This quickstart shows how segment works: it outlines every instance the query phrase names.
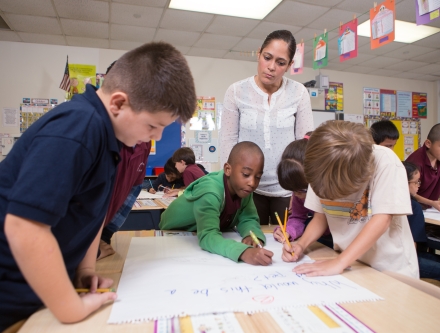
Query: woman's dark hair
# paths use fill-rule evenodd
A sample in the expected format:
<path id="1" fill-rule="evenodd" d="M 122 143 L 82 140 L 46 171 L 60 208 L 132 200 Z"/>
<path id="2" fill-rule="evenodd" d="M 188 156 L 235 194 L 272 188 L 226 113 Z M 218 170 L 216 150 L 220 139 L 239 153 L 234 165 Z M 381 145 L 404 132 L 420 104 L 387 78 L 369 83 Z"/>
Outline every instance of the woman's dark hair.
<path id="1" fill-rule="evenodd" d="M 308 139 L 306 138 L 291 142 L 285 149 L 282 155 L 281 160 L 277 168 L 277 173 L 280 186 L 284 189 L 290 191 L 298 191 L 307 189 L 308 183 L 305 178 L 304 169 L 304 160 Z M 312 132 L 309 132 L 305 135 L 310 136 Z"/>
<path id="2" fill-rule="evenodd" d="M 410 181 L 413 177 L 417 170 L 418 172 L 419 170 L 419 169 L 417 165 L 413 163 L 408 161 L 403 161 L 405 162 L 402 162 L 406 170 L 408 181 Z"/>
<path id="3" fill-rule="evenodd" d="M 290 31 L 286 30 L 277 30 L 272 32 L 266 37 L 260 49 L 260 53 L 263 52 L 264 48 L 273 40 L 281 40 L 285 41 L 288 45 L 289 60 L 289 64 L 291 62 L 295 54 L 296 50 L 296 42 L 294 37 Z"/>

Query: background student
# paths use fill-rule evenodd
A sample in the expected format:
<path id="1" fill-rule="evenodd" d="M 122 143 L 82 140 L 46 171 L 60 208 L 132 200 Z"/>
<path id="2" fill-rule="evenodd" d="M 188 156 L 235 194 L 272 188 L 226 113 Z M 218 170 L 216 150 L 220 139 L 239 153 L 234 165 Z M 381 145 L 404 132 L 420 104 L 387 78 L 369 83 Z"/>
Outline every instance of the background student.
<path id="1" fill-rule="evenodd" d="M 389 120 L 380 120 L 380 121 L 373 123 L 370 128 L 371 133 L 373 137 L 374 142 L 378 145 L 384 146 L 393 150 L 396 143 L 399 138 L 399 133 L 397 128 L 394 123 Z"/>
<path id="2" fill-rule="evenodd" d="M 224 109 L 221 121 L 220 150 L 222 164 L 226 161 L 232 148 L 237 142 L 246 141 L 251 141 L 257 144 L 262 150 L 265 156 L 265 167 L 262 181 L 254 194 L 254 198 L 261 224 L 269 224 L 269 215 L 272 222 L 276 221 L 274 213 L 283 216 L 285 208 L 289 206 L 291 193 L 280 186 L 276 172 L 277 165 L 286 146 L 296 139 L 302 139 L 307 132 L 313 130 L 313 119 L 309 93 L 304 85 L 283 76 L 291 66 L 296 49 L 296 42 L 290 31 L 284 30 L 277 30 L 269 34 L 264 41 L 257 55 L 258 65 L 256 75 L 237 82 L 231 85 L 226 92 L 224 100 Z"/>
<path id="3" fill-rule="evenodd" d="M 183 194 L 171 203 L 161 216 L 160 229 L 167 230 L 174 229 L 192 231 L 196 231 L 200 247 L 204 250 L 221 255 L 237 262 L 240 260 L 253 265 L 269 265 L 272 261 L 273 253 L 263 248 L 254 248 L 255 244 L 249 235 L 251 230 L 264 245 L 266 239 L 260 227 L 256 210 L 252 197 L 253 192 L 257 187 L 263 174 L 264 158 L 262 151 L 257 145 L 251 142 L 244 141 L 234 146 L 226 163 L 223 170 L 211 173 L 191 183 L 186 189 Z M 223 231 L 236 229 L 243 239 L 241 243 L 231 239 L 225 239 L 222 235 Z"/>
<path id="4" fill-rule="evenodd" d="M 184 185 L 185 188 L 191 184 L 194 181 L 201 177 L 205 176 L 205 172 L 195 163 L 195 155 L 192 149 L 188 147 L 183 147 L 176 150 L 173 155 L 172 158 L 173 163 L 175 163 L 175 168 L 181 173 Z M 165 196 L 176 196 L 182 190 L 177 189 L 166 192 Z"/>
<path id="5" fill-rule="evenodd" d="M 181 173 L 175 168 L 175 164 L 170 157 L 164 165 L 164 171 L 154 180 L 150 182 L 150 180 L 144 180 L 142 187 L 151 193 L 156 193 L 156 191 L 163 191 L 168 192 L 164 189 L 172 190 L 170 189 L 181 189 L 184 185 Z"/>
<path id="6" fill-rule="evenodd" d="M 431 129 L 426 140 L 425 140 L 424 145 L 410 155 L 406 160 L 417 165 L 420 172 L 421 185 L 417 194 L 414 195 L 415 199 L 422 205 L 423 209 L 429 208 L 431 206 L 440 211 L 440 203 L 439 199 L 440 195 L 440 174 L 439 170 L 440 164 L 440 124 L 436 124 Z"/>
<path id="7" fill-rule="evenodd" d="M 0 331 L 20 320 L 29 316 L 44 305 L 64 324 L 80 321 L 99 308 L 104 303 L 117 297 L 115 293 L 95 293 L 96 288 L 108 288 L 113 280 L 99 276 L 94 272 L 101 229 L 111 196 L 116 170 L 119 160 L 120 143 L 130 146 L 153 139 L 160 140 L 164 128 L 179 117 L 184 122 L 190 118 L 196 105 L 195 89 L 191 73 L 183 55 L 168 43 L 149 43 L 126 53 L 120 58 L 109 73 L 100 89 L 87 84 L 85 93 L 75 95 L 71 101 L 61 104 L 43 116 L 24 132 L 0 166 Z M 90 288 L 91 293 L 79 296 L 74 287 Z"/>
<path id="8" fill-rule="evenodd" d="M 409 224 L 417 251 L 418 262 L 419 266 L 420 278 L 429 278 L 437 280 L 440 280 L 440 256 L 432 253 L 428 253 L 426 248 L 427 242 L 427 237 L 425 227 L 425 220 L 421 205 L 414 199 L 414 196 L 417 192 L 421 184 L 420 177 L 420 173 L 417 166 L 413 162 L 404 161 L 403 164 L 405 167 L 407 175 L 409 191 L 411 196 L 412 214 L 407 216 Z"/>
<path id="9" fill-rule="evenodd" d="M 291 211 L 288 218 L 286 228 L 286 232 L 290 240 L 294 240 L 298 238 L 303 234 L 305 227 L 309 222 L 313 216 L 314 212 L 304 207 L 304 203 L 307 193 L 308 183 L 305 178 L 304 169 L 304 158 L 308 140 L 312 132 L 308 132 L 303 139 L 294 141 L 289 144 L 284 151 L 280 162 L 277 168 L 277 173 L 279 181 L 281 187 L 293 193 L 291 200 Z M 333 246 L 331 236 L 328 229 L 318 241 L 332 248 Z M 275 239 L 280 242 L 284 242 L 284 237 L 280 228 L 276 227 L 273 234 Z"/>
<path id="10" fill-rule="evenodd" d="M 412 213 L 405 169 L 394 152 L 385 147 L 374 145 L 370 132 L 361 124 L 343 121 L 327 121 L 314 131 L 308 142 L 304 163 L 305 176 L 310 185 L 308 189 L 305 206 L 316 213 L 300 239 L 293 246 L 294 256 L 287 242 L 283 246 L 283 261 L 297 261 L 307 247 L 319 238 L 329 226 L 332 235 L 335 249 L 343 252 L 336 258 L 297 266 L 294 272 L 311 276 L 339 274 L 357 259 L 378 270 L 389 270 L 416 278 L 420 277 L 416 253 L 406 215 Z"/>

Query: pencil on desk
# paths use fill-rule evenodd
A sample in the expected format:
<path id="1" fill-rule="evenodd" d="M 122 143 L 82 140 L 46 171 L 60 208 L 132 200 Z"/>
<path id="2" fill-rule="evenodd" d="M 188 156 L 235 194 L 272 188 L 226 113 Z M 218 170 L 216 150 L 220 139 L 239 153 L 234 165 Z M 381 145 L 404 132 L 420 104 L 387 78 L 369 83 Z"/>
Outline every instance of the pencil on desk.
<path id="1" fill-rule="evenodd" d="M 100 289 L 96 289 L 96 292 L 99 293 L 111 292 L 115 292 L 115 289 L 111 288 L 102 288 Z M 88 288 L 76 288 L 75 291 L 79 293 L 89 293 L 90 291 L 90 289 Z"/>
<path id="2" fill-rule="evenodd" d="M 292 246 L 287 236 L 282 224 L 279 216 L 277 212 L 274 213 L 276 217 L 282 231 L 286 241 L 286 243 L 287 241 L 289 245 L 292 249 Z M 294 253 L 292 250 L 292 255 L 293 257 Z"/>

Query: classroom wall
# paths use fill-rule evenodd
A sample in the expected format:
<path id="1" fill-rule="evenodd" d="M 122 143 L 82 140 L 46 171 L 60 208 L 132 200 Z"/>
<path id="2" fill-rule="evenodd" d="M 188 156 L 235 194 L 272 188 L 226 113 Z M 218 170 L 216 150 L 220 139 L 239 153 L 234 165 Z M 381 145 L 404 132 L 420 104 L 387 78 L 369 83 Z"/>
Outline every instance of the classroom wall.
<path id="1" fill-rule="evenodd" d="M 104 73 L 109 64 L 127 51 L 24 43 L 0 41 L 0 72 L 2 76 L 0 83 L 0 111 L 2 116 L 3 107 L 19 107 L 22 97 L 57 98 L 60 102 L 64 101 L 64 92 L 58 88 L 63 75 L 67 54 L 71 63 L 96 64 L 97 72 Z M 329 76 L 329 81 L 340 82 L 344 83 L 344 109 L 345 113 L 362 114 L 363 87 L 369 87 L 421 92 L 428 92 L 428 118 L 421 121 L 422 127 L 422 141 L 425 138 L 431 126 L 439 121 L 440 108 L 439 103 L 440 83 L 385 77 L 328 70 L 324 68 L 321 73 Z M 188 63 L 194 76 L 197 94 L 201 96 L 214 96 L 217 102 L 222 102 L 226 89 L 231 83 L 256 74 L 256 62 L 226 59 L 219 59 L 187 56 Z M 306 67 L 302 75 L 292 76 L 287 72 L 286 76 L 301 82 L 306 82 L 315 78 L 320 72 Z M 0 125 L 0 133 L 19 133 L 19 129 L 3 128 L 3 121 Z M 187 140 L 194 135 L 187 130 Z M 219 164 L 213 164 L 213 170 L 218 170 Z M 217 138 L 217 132 L 212 136 Z"/>

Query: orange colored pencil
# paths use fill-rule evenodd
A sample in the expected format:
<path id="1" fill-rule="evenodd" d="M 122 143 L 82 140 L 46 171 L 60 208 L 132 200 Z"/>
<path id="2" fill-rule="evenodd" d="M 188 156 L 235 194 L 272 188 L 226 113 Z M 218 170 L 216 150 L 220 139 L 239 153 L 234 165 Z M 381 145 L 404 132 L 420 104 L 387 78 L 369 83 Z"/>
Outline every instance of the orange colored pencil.
<path id="1" fill-rule="evenodd" d="M 282 231 L 285 238 L 286 242 L 288 242 L 289 245 L 292 249 L 292 246 L 287 236 L 282 224 L 279 216 L 277 212 L 274 213 L 276 217 Z M 292 255 L 294 255 L 294 253 L 292 250 Z"/>

